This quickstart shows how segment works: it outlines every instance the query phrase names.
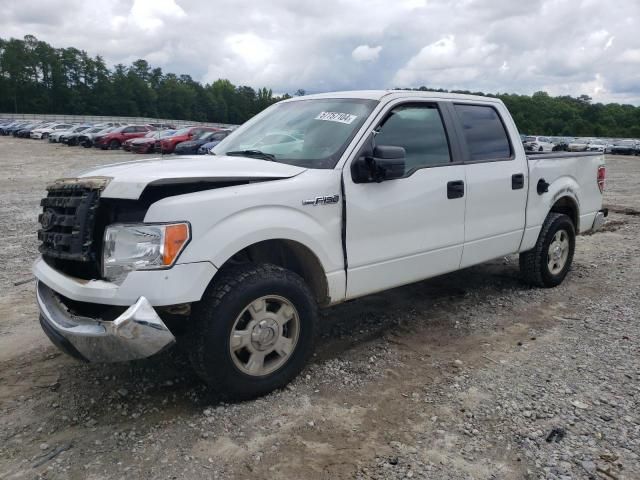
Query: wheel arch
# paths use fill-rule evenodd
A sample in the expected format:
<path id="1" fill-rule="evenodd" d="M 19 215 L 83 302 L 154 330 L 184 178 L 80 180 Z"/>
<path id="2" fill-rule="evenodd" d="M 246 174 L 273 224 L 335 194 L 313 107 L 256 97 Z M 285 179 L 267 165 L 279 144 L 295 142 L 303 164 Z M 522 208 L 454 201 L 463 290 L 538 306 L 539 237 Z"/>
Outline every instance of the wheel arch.
<path id="1" fill-rule="evenodd" d="M 278 238 L 256 242 L 241 249 L 226 260 L 220 267 L 220 271 L 238 264 L 247 263 L 266 263 L 276 265 L 292 271 L 300 276 L 310 288 L 319 305 L 328 305 L 330 302 L 329 287 L 325 270 L 317 255 L 307 246 L 297 241 L 284 238 Z M 214 282 L 219 273 L 213 278 Z"/>
<path id="2" fill-rule="evenodd" d="M 572 196 L 566 195 L 557 199 L 550 209 L 549 213 L 559 213 L 567 215 L 572 221 L 575 227 L 576 233 L 580 231 L 579 224 L 580 219 L 579 212 L 579 208 L 576 200 Z"/>

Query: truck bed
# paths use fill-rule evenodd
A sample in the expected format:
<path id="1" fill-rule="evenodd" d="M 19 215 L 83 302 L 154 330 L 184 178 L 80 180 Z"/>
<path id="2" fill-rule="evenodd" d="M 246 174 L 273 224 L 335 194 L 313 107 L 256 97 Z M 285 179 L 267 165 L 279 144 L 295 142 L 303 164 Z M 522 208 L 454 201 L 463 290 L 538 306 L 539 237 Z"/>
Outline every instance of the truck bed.
<path id="1" fill-rule="evenodd" d="M 559 199 L 563 199 L 569 209 L 574 208 L 577 213 L 575 220 L 578 233 L 583 233 L 592 228 L 595 217 L 602 205 L 602 195 L 598 186 L 598 169 L 605 164 L 604 154 L 599 152 L 552 152 L 544 153 L 527 154 L 529 173 L 529 193 L 526 214 L 526 225 L 522 248 L 524 250 L 533 246 L 538 235 L 541 226 L 548 212 Z M 547 190 L 543 191 L 546 183 Z"/>

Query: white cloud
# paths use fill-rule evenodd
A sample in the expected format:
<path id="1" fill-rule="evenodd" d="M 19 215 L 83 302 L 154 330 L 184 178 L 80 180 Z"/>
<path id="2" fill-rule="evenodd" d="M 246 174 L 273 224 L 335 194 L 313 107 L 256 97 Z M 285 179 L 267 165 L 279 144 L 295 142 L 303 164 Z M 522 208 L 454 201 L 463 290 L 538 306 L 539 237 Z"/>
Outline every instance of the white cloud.
<path id="1" fill-rule="evenodd" d="M 134 0 L 129 17 L 129 21 L 134 25 L 139 27 L 147 31 L 153 31 L 165 26 L 166 22 L 178 19 L 186 16 L 184 10 L 172 0 Z"/>
<path id="2" fill-rule="evenodd" d="M 605 45 L 604 49 L 606 50 L 610 48 L 613 44 L 613 42 L 615 38 L 615 36 L 610 36 Z"/>
<path id="3" fill-rule="evenodd" d="M 506 61 L 497 59 L 493 54 L 498 49 L 497 45 L 487 43 L 480 37 L 474 35 L 461 37 L 457 40 L 455 35 L 449 34 L 438 40 L 425 46 L 402 67 L 393 78 L 394 85 L 403 87 L 419 85 L 433 85 L 440 83 L 451 85 L 461 85 L 476 78 L 482 74 L 485 67 L 493 65 L 493 71 L 506 71 L 508 67 Z"/>
<path id="4" fill-rule="evenodd" d="M 619 57 L 619 61 L 626 63 L 640 63 L 640 49 L 631 49 L 623 51 Z"/>
<path id="5" fill-rule="evenodd" d="M 224 42 L 231 52 L 249 65 L 261 66 L 269 60 L 273 54 L 273 50 L 265 40 L 252 33 L 245 33 L 232 35 L 226 38 Z"/>
<path id="6" fill-rule="evenodd" d="M 358 62 L 368 62 L 373 61 L 378 59 L 382 46 L 371 47 L 368 45 L 360 45 L 352 51 L 351 55 L 354 60 Z"/>

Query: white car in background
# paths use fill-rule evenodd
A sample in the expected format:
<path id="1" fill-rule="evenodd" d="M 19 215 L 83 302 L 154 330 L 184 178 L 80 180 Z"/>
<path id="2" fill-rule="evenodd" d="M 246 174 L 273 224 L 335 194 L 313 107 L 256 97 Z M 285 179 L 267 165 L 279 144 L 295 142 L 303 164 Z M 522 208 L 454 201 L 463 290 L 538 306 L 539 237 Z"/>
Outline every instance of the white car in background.
<path id="1" fill-rule="evenodd" d="M 55 123 L 45 127 L 34 129 L 30 134 L 31 139 L 45 139 L 49 137 L 52 133 L 56 132 L 60 132 L 64 130 L 67 130 L 73 126 L 72 124 L 64 123 Z"/>
<path id="2" fill-rule="evenodd" d="M 524 148 L 528 151 L 541 152 L 549 152 L 553 151 L 554 144 L 549 137 L 537 136 L 526 136 L 523 141 Z"/>
<path id="3" fill-rule="evenodd" d="M 77 124 L 71 124 L 65 129 L 57 130 L 49 134 L 49 142 L 54 143 L 59 143 L 60 141 L 60 137 L 65 134 L 72 133 L 73 133 L 78 126 Z"/>
<path id="4" fill-rule="evenodd" d="M 593 139 L 587 138 L 576 138 L 571 142 L 569 143 L 568 147 L 568 151 L 573 152 L 582 152 L 587 151 L 589 146 L 593 141 Z"/>
<path id="5" fill-rule="evenodd" d="M 610 153 L 611 151 L 611 145 L 600 140 L 596 140 L 589 144 L 587 148 L 587 151 L 594 152 L 606 153 Z"/>

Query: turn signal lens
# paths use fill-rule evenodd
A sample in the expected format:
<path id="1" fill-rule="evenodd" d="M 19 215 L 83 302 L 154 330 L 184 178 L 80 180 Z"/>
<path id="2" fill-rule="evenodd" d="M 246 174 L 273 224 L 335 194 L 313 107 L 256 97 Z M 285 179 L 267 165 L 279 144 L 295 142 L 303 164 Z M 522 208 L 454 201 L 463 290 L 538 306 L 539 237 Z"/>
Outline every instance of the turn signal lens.
<path id="1" fill-rule="evenodd" d="M 168 225 L 165 230 L 163 257 L 163 265 L 171 265 L 178 255 L 189 238 L 189 232 L 188 225 L 184 223 L 180 224 Z"/>
<path id="2" fill-rule="evenodd" d="M 605 185 L 606 177 L 606 168 L 604 165 L 600 166 L 599 166 L 597 174 L 597 183 L 601 194 L 602 193 L 603 193 Z"/>

